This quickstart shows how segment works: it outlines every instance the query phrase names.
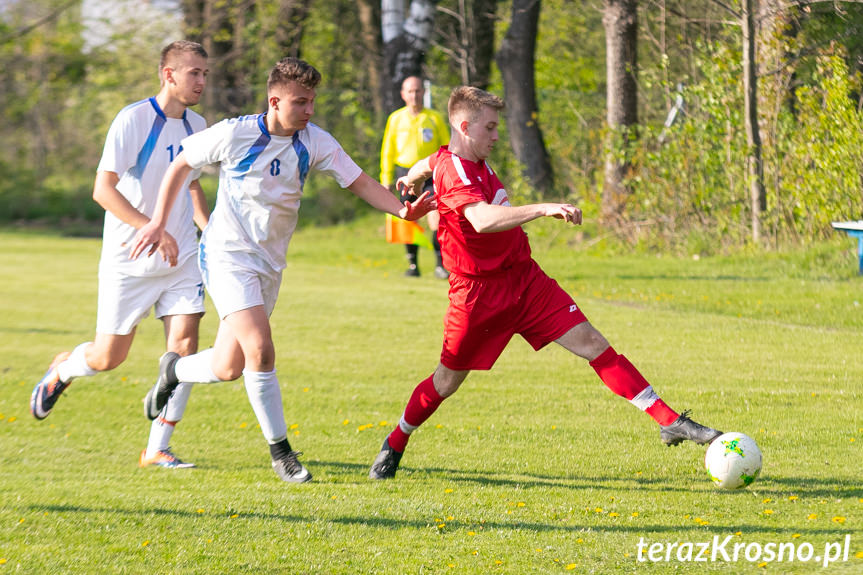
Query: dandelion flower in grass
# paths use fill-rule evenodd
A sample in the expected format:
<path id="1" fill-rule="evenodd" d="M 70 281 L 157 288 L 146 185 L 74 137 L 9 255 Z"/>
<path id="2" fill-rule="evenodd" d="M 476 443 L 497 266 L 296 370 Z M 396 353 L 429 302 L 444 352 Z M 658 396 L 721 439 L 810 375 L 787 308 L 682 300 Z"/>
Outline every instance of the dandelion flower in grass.
<path id="1" fill-rule="evenodd" d="M 444 493 L 452 493 L 454 490 L 451 488 L 446 488 L 444 491 Z"/>
<path id="2" fill-rule="evenodd" d="M 235 514 L 230 515 L 231 520 L 232 519 L 234 519 L 238 518 L 239 515 L 235 513 Z"/>
<path id="3" fill-rule="evenodd" d="M 596 507 L 594 511 L 596 512 L 594 513 L 602 513 L 603 511 L 604 510 L 600 507 Z"/>
<path id="4" fill-rule="evenodd" d="M 858 551 L 860 552 L 855 553 L 855 557 L 861 559 L 863 559 L 863 551 Z"/>
<path id="5" fill-rule="evenodd" d="M 299 425 L 300 424 L 294 423 L 288 428 L 291 430 L 293 430 L 298 429 Z"/>
<path id="6" fill-rule="evenodd" d="M 502 565 L 503 563 L 503 561 L 499 560 L 495 560 L 495 564 L 498 565 Z"/>
<path id="7" fill-rule="evenodd" d="M 451 563 L 449 563 L 448 566 L 450 568 L 455 568 L 456 566 L 455 564 Z"/>
<path id="8" fill-rule="evenodd" d="M 447 522 L 448 521 L 452 521 L 454 520 L 454 516 L 450 515 L 446 517 Z"/>
<path id="9" fill-rule="evenodd" d="M 794 539 L 796 539 L 801 537 L 801 534 L 799 533 L 795 533 L 790 536 Z"/>
<path id="10" fill-rule="evenodd" d="M 17 420 L 17 417 L 15 416 L 11 416 L 8 418 L 8 422 L 12 423 L 13 422 Z"/>
<path id="11" fill-rule="evenodd" d="M 332 495 L 331 498 L 332 500 L 336 500 L 338 496 L 336 495 Z"/>
<path id="12" fill-rule="evenodd" d="M 635 511 L 637 512 L 632 512 L 631 517 L 637 517 L 639 516 L 639 512 Z"/>
<path id="13" fill-rule="evenodd" d="M 201 514 L 205 513 L 205 510 L 203 508 L 199 508 L 195 511 L 199 514 Z"/>
<path id="14" fill-rule="evenodd" d="M 244 429 L 248 426 L 247 422 L 242 422 L 239 424 L 239 428 Z"/>
<path id="15" fill-rule="evenodd" d="M 762 562 L 757 565 L 758 568 L 766 568 L 767 564 L 766 562 Z"/>
<path id="16" fill-rule="evenodd" d="M 301 390 L 304 392 L 308 392 L 310 389 L 309 387 L 305 387 Z"/>
<path id="17" fill-rule="evenodd" d="M 346 420 L 343 420 L 342 424 L 344 425 L 348 425 L 350 422 L 350 420 L 348 419 L 344 419 Z"/>
<path id="18" fill-rule="evenodd" d="M 765 498 L 762 502 L 763 504 L 767 504 L 772 502 L 772 499 L 770 498 Z"/>
<path id="19" fill-rule="evenodd" d="M 763 509 L 763 514 L 766 515 L 771 515 L 775 512 L 771 509 L 765 509 L 764 511 Z"/>
<path id="20" fill-rule="evenodd" d="M 842 516 L 836 516 L 832 518 L 832 522 L 840 524 L 844 524 L 846 520 L 846 518 Z"/>
<path id="21" fill-rule="evenodd" d="M 473 531 L 468 531 L 467 534 L 469 536 L 474 536 L 477 534 Z"/>
<path id="22" fill-rule="evenodd" d="M 0 558 L 0 565 L 5 564 L 7 562 L 6 558 Z"/>
<path id="23" fill-rule="evenodd" d="M 149 540 L 146 540 L 141 543 L 142 548 L 143 547 L 148 546 L 150 542 Z"/>
<path id="24" fill-rule="evenodd" d="M 389 425 L 389 422 L 385 420 L 381 420 L 378 425 L 381 427 L 385 427 Z"/>
<path id="25" fill-rule="evenodd" d="M 817 518 L 817 514 L 813 513 L 811 515 L 810 513 L 807 517 L 808 520 L 813 520 Z"/>
<path id="26" fill-rule="evenodd" d="M 795 495 L 792 495 L 788 497 L 789 502 L 790 501 L 795 501 L 799 499 L 799 497 Z"/>
<path id="27" fill-rule="evenodd" d="M 619 513 L 616 512 L 612 512 L 607 515 L 610 517 L 619 517 Z"/>
<path id="28" fill-rule="evenodd" d="M 578 538 L 576 541 L 576 543 L 583 543 L 584 540 L 582 538 Z"/>
<path id="29" fill-rule="evenodd" d="M 441 424 L 437 424 L 435 427 L 438 429 L 442 429 L 443 427 L 443 425 Z"/>
<path id="30" fill-rule="evenodd" d="M 566 564 L 566 569 L 569 570 L 573 570 L 578 566 L 574 563 L 572 563 L 567 565 Z"/>
<path id="31" fill-rule="evenodd" d="M 515 505 L 518 507 L 524 507 L 525 505 L 525 503 L 521 501 L 520 501 Z"/>

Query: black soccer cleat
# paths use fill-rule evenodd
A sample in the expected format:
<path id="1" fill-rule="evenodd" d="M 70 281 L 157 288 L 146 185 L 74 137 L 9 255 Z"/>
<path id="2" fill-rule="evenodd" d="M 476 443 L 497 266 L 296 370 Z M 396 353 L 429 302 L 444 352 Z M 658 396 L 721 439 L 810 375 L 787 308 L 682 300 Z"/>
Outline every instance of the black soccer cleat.
<path id="1" fill-rule="evenodd" d="M 302 483 L 310 481 L 312 477 L 311 473 L 299 462 L 298 457 L 303 453 L 294 451 L 290 452 L 276 460 L 272 460 L 272 466 L 276 474 L 285 482 L 298 483 Z"/>
<path id="2" fill-rule="evenodd" d="M 156 419 L 161 411 L 167 403 L 174 390 L 179 384 L 175 371 L 176 362 L 180 359 L 180 355 L 174 352 L 167 352 L 160 358 L 159 365 L 159 375 L 157 380 L 153 387 L 149 390 L 143 401 L 145 414 L 148 419 L 152 420 Z"/>
<path id="3" fill-rule="evenodd" d="M 400 462 L 403 453 L 398 452 L 389 446 L 388 440 L 385 439 L 381 449 L 372 466 L 369 473 L 369 478 L 378 480 L 394 478 Z"/>
<path id="4" fill-rule="evenodd" d="M 69 386 L 71 382 L 61 382 L 57 367 L 70 356 L 70 352 L 62 352 L 54 358 L 42 379 L 37 383 L 32 392 L 30 402 L 30 409 L 33 416 L 37 419 L 41 420 L 46 418 L 50 413 L 54 405 L 65 389 Z"/>
<path id="5" fill-rule="evenodd" d="M 666 426 L 661 426 L 660 436 L 663 443 L 667 446 L 674 446 L 679 444 L 686 440 L 689 440 L 701 445 L 710 443 L 722 434 L 722 432 L 702 425 L 689 418 L 687 409 L 675 421 Z"/>

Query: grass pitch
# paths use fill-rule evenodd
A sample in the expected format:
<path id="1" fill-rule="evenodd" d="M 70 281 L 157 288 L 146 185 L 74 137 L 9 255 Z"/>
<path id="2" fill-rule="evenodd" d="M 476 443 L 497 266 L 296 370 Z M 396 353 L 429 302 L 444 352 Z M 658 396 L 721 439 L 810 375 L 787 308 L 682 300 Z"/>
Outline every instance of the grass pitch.
<path id="1" fill-rule="evenodd" d="M 838 240 L 797 254 L 692 260 L 638 256 L 614 257 L 564 246 L 568 233 L 543 223 L 529 224 L 537 260 L 575 297 L 593 323 L 634 362 L 672 408 L 692 408 L 695 419 L 724 430 L 745 432 L 759 441 L 765 460 L 762 476 L 749 490 L 720 493 L 709 483 L 703 468 L 703 446 L 663 447 L 653 421 L 604 388 L 587 363 L 554 346 L 535 354 L 522 340 L 514 340 L 492 372 L 476 372 L 413 437 L 394 482 L 368 481 L 368 468 L 412 390 L 437 364 L 446 298 L 446 283 L 431 278 L 431 254 L 421 251 L 422 279 L 403 278 L 403 248 L 383 243 L 381 216 L 344 227 L 300 231 L 294 238 L 273 323 L 280 379 L 292 443 L 316 478 L 309 485 L 286 485 L 276 478 L 241 381 L 196 388 L 172 442 L 176 453 L 199 466 L 192 470 L 139 469 L 135 463 L 150 430 L 139 402 L 153 381 L 163 345 L 162 326 L 150 317 L 141 324 L 128 361 L 115 371 L 75 382 L 46 421 L 38 422 L 28 412 L 29 393 L 54 354 L 93 337 L 99 241 L 14 232 L 0 235 L 0 573 L 635 573 L 863 573 L 863 279 L 857 278 L 852 244 Z M 212 343 L 217 322 L 212 311 L 202 321 L 202 347 Z M 783 546 L 783 561 L 767 555 Z"/>

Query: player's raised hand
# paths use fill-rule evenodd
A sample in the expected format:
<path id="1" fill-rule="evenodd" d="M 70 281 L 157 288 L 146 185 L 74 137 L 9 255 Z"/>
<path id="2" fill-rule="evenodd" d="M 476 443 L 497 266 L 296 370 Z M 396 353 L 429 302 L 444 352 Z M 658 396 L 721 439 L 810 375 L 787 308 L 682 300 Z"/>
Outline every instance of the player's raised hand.
<path id="1" fill-rule="evenodd" d="M 427 191 L 421 194 L 414 202 L 405 201 L 402 208 L 399 212 L 399 217 L 405 220 L 413 221 L 418 219 L 437 208 L 437 203 L 431 192 Z"/>
<path id="2" fill-rule="evenodd" d="M 146 251 L 148 256 L 152 255 L 157 251 L 162 240 L 163 234 L 167 235 L 162 227 L 151 221 L 138 229 L 138 230 L 133 240 L 129 255 L 130 259 L 137 259 L 140 255 Z"/>
<path id="3" fill-rule="evenodd" d="M 580 209 L 570 204 L 547 204 L 547 211 L 546 215 L 560 219 L 578 225 L 582 223 L 582 213 Z"/>
<path id="4" fill-rule="evenodd" d="M 422 194 L 423 190 L 424 180 L 419 180 L 414 184 L 412 185 L 407 175 L 397 179 L 395 186 L 396 191 L 404 197 L 404 196 L 409 194 L 418 197 Z"/>

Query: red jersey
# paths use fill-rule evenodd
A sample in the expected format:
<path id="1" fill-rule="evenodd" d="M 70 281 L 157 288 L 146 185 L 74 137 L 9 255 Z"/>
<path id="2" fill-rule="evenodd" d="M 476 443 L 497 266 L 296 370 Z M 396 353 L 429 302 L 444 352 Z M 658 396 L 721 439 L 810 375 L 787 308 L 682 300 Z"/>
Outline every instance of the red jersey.
<path id="1" fill-rule="evenodd" d="M 433 179 L 440 220 L 438 234 L 444 266 L 447 270 L 463 276 L 485 276 L 495 274 L 532 259 L 527 236 L 520 226 L 502 232 L 478 233 L 462 213 L 465 205 L 483 201 L 489 204 L 509 206 L 506 189 L 486 161 L 474 162 L 462 158 L 449 151 L 448 146 L 442 146 L 438 152 L 430 157 L 430 166 L 433 170 Z"/>

